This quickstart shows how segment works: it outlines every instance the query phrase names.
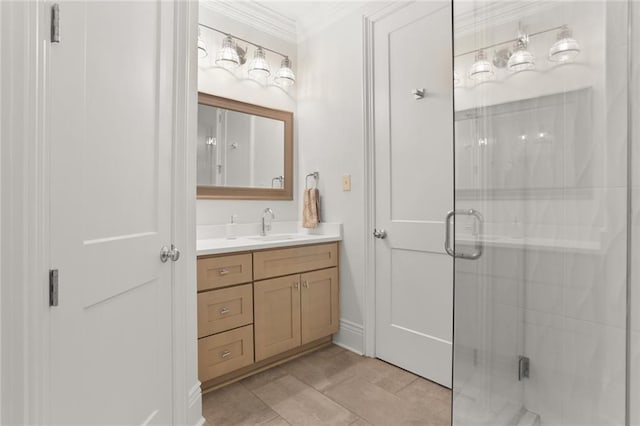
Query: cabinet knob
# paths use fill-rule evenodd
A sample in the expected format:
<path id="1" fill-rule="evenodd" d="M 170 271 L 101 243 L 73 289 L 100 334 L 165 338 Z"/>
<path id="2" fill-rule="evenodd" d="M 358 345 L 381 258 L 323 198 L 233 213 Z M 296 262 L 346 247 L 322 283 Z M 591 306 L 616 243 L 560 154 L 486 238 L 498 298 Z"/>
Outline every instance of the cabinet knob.
<path id="1" fill-rule="evenodd" d="M 219 275 L 223 276 L 229 274 L 230 271 L 226 269 L 223 269 L 219 271 Z"/>
<path id="2" fill-rule="evenodd" d="M 303 287 L 306 288 L 310 287 L 309 286 L 309 282 L 308 281 L 304 281 L 303 283 Z"/>
<path id="3" fill-rule="evenodd" d="M 221 354 L 221 358 L 225 359 L 231 356 L 231 352 L 227 350 L 226 350 Z"/>
<path id="4" fill-rule="evenodd" d="M 299 289 L 300 282 L 299 284 L 299 282 L 295 282 L 293 285 L 294 289 Z"/>
<path id="5" fill-rule="evenodd" d="M 231 310 L 227 307 L 223 307 L 222 310 L 221 308 L 219 313 L 222 315 L 225 315 L 229 313 L 230 311 Z"/>

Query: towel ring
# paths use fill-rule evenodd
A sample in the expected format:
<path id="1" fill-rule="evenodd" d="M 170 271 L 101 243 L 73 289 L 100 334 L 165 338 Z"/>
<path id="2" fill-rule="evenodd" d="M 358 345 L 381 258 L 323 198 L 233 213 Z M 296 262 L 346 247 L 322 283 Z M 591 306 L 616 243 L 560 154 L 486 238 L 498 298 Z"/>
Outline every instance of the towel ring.
<path id="1" fill-rule="evenodd" d="M 305 178 L 305 189 L 309 189 L 310 188 L 308 182 L 309 177 L 313 177 L 314 181 L 314 188 L 318 188 L 317 187 L 319 176 L 319 172 L 313 172 L 308 174 L 307 174 Z"/>

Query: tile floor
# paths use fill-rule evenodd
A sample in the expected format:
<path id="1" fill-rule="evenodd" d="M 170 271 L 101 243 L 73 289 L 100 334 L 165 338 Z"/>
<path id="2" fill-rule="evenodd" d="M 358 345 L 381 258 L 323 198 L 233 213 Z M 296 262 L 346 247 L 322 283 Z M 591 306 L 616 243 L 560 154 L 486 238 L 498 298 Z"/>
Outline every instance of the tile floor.
<path id="1" fill-rule="evenodd" d="M 203 412 L 207 425 L 408 425 L 450 426 L 450 390 L 379 360 L 359 356 L 332 344 L 320 350 L 207 394 L 203 395 Z"/>

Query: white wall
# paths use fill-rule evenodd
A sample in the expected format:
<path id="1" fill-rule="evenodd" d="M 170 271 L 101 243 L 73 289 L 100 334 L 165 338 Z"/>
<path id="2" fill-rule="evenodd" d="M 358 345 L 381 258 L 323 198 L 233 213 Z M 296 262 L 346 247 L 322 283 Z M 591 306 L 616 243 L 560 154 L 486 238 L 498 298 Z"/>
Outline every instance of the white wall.
<path id="1" fill-rule="evenodd" d="M 365 282 L 364 247 L 365 236 L 364 221 L 365 213 L 363 180 L 364 172 L 362 53 L 362 14 L 353 13 L 299 44 L 298 95 L 299 178 L 300 185 L 304 185 L 304 175 L 317 170 L 320 175 L 319 184 L 322 207 L 322 220 L 329 222 L 342 222 L 344 226 L 344 239 L 341 250 L 341 331 L 334 340 L 358 351 L 363 352 L 363 311 Z M 352 191 L 342 192 L 341 175 L 350 174 L 352 178 Z"/>
<path id="2" fill-rule="evenodd" d="M 296 176 L 299 145 L 298 140 L 296 105 L 296 96 L 297 84 L 288 90 L 272 85 L 264 85 L 247 78 L 245 69 L 234 74 L 215 66 L 215 54 L 222 41 L 222 35 L 203 28 L 201 34 L 208 48 L 209 56 L 199 62 L 198 77 L 198 89 L 202 92 L 272 108 L 294 112 L 294 176 Z M 259 223 L 262 210 L 266 207 L 272 207 L 277 220 L 294 221 L 298 220 L 299 214 L 298 201 L 300 188 L 294 180 L 294 197 L 293 201 L 209 200 L 197 200 L 197 225 L 226 224 L 232 214 L 238 214 L 240 223 Z M 296 73 L 297 61 L 297 46 L 262 32 L 257 29 L 222 16 L 201 5 L 199 11 L 199 21 L 202 23 L 288 55 L 293 63 L 293 69 Z M 267 58 L 270 62 L 272 73 L 279 69 L 280 57 L 267 52 Z M 250 45 L 247 61 L 251 60 L 255 48 Z M 245 43 L 239 42 L 240 47 L 245 47 Z M 302 81 L 302 77 L 298 77 L 298 81 Z"/>

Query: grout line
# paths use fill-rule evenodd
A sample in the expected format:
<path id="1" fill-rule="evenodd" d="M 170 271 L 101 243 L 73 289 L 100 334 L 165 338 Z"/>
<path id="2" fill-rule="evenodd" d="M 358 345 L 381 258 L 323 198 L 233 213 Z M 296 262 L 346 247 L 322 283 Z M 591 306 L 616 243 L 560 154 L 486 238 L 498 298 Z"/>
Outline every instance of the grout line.
<path id="1" fill-rule="evenodd" d="M 418 379 L 418 377 L 415 377 L 413 380 L 406 385 L 401 388 L 392 394 L 396 395 L 400 392 L 408 387 L 412 384 L 416 382 Z"/>

